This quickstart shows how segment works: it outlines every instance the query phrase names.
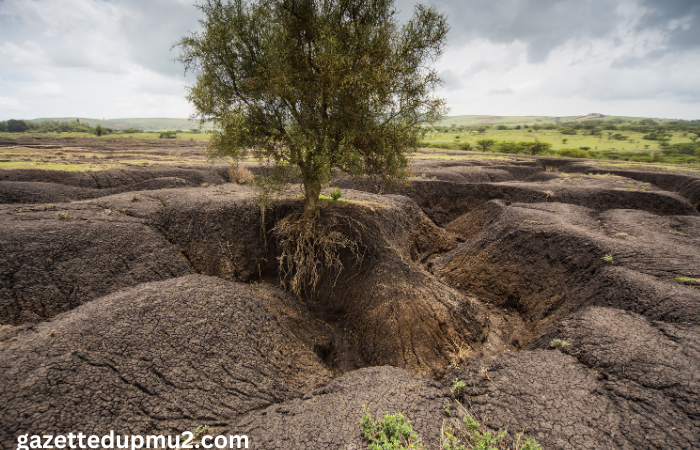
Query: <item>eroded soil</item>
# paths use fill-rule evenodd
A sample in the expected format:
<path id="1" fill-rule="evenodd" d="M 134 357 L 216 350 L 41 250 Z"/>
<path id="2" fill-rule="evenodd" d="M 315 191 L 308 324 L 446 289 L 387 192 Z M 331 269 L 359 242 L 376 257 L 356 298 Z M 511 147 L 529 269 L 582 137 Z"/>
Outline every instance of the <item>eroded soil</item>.
<path id="1" fill-rule="evenodd" d="M 277 244 L 271 231 L 281 219 L 302 210 L 298 187 L 291 187 L 262 218 L 250 185 L 231 183 L 226 165 L 178 165 L 124 168 L 90 172 L 67 172 L 20 169 L 0 172 L 0 448 L 12 448 L 19 434 L 107 433 L 176 434 L 208 424 L 211 434 L 248 434 L 253 449 L 364 449 L 359 422 L 365 404 L 376 418 L 385 411 L 405 414 L 430 450 L 439 448 L 445 406 L 455 401 L 451 383 L 458 377 L 466 386 L 455 399 L 494 430 L 503 428 L 535 438 L 545 448 L 697 448 L 700 441 L 700 289 L 700 186 L 697 176 L 591 166 L 574 161 L 528 158 L 501 162 L 418 160 L 412 168 L 416 176 L 401 192 L 386 194 L 374 180 L 334 179 L 346 200 L 325 204 L 320 219 L 344 233 L 342 217 L 358 222 L 363 262 L 343 253 L 344 268 L 337 277 L 322 273 L 316 293 L 299 299 L 280 288 Z M 554 338 L 568 342 L 565 349 L 550 346 Z"/>

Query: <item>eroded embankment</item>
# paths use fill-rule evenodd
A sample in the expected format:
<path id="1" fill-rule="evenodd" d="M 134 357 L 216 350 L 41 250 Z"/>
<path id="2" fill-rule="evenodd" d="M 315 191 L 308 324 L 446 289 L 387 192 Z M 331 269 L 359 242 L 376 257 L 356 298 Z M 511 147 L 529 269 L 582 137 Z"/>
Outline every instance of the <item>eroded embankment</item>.
<path id="1" fill-rule="evenodd" d="M 0 442 L 9 447 L 17 434 L 74 430 L 98 434 L 110 429 L 136 433 L 177 432 L 208 423 L 214 433 L 249 434 L 252 448 L 276 449 L 290 446 L 337 449 L 363 445 L 358 425 L 364 404 L 374 413 L 401 412 L 411 419 L 427 445 L 437 449 L 445 404 L 452 402 L 451 384 L 458 377 L 467 385 L 459 400 L 492 427 L 523 431 L 548 448 L 691 448 L 700 438 L 696 405 L 699 396 L 698 289 L 675 278 L 698 276 L 700 218 L 686 199 L 651 186 L 630 184 L 626 179 L 553 175 L 534 165 L 474 169 L 453 164 L 447 167 L 454 182 L 442 181 L 439 166 L 399 197 L 342 190 L 349 203 L 332 203 L 319 218 L 332 229 L 346 233 L 347 217 L 361 226 L 353 231 L 364 253 L 361 265 L 348 253 L 338 279 L 322 272 L 315 295 L 296 298 L 277 287 L 279 249 L 271 231 L 280 220 L 300 211 L 300 200 L 290 197 L 276 202 L 263 221 L 249 187 L 230 184 L 201 188 L 153 190 L 56 205 L 0 206 L 3 306 L 12 318 L 0 330 Z M 549 346 L 552 338 L 570 343 L 564 353 Z"/>

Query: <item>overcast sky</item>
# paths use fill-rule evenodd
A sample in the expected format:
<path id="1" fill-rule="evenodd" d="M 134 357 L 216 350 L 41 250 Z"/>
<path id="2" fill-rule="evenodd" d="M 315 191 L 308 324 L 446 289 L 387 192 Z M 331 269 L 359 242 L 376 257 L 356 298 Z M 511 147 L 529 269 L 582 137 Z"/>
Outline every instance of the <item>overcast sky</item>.
<path id="1" fill-rule="evenodd" d="M 574 115 L 591 113 L 700 120 L 700 0 L 428 0 L 449 16 L 451 28 L 444 56 L 435 63 L 446 83 L 439 93 L 447 99 L 451 115 L 472 114 L 513 115 Z M 0 0 L 0 121 L 12 118 L 68 117 L 115 118 L 140 117 L 188 117 L 192 111 L 185 99 L 184 85 L 193 82 L 193 75 L 184 76 L 181 64 L 173 62 L 178 50 L 169 50 L 179 38 L 198 28 L 199 11 L 193 7 L 194 0 Z M 403 19 L 411 15 L 415 1 L 398 0 L 396 5 Z"/>

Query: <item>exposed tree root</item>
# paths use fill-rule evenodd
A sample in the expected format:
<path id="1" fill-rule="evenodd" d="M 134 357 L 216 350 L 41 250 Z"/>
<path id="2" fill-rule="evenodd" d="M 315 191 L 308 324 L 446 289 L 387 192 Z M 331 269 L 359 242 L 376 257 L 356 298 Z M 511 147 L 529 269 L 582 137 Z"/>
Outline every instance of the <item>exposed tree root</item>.
<path id="1" fill-rule="evenodd" d="M 343 260 L 347 261 L 354 260 L 354 266 L 361 266 L 367 248 L 362 239 L 362 235 L 367 229 L 357 220 L 333 210 L 319 210 L 312 213 L 297 213 L 286 217 L 276 224 L 272 233 L 282 254 L 278 257 L 281 286 L 301 299 L 304 294 L 314 298 L 317 285 L 324 275 L 328 276 L 333 280 L 332 285 L 336 282 L 340 273 L 345 267 Z"/>

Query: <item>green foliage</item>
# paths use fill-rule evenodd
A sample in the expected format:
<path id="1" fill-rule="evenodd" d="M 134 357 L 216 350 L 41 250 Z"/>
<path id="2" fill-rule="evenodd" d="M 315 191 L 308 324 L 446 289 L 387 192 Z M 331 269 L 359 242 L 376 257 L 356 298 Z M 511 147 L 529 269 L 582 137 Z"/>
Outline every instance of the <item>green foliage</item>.
<path id="1" fill-rule="evenodd" d="M 497 144 L 495 151 L 503 153 L 513 153 L 511 154 L 523 153 L 525 150 L 523 146 L 523 143 L 519 142 L 502 142 Z"/>
<path id="2" fill-rule="evenodd" d="M 456 377 L 452 384 L 452 389 L 453 393 L 457 396 L 461 395 L 462 391 L 466 386 L 466 383 L 462 380 L 457 379 Z"/>
<path id="3" fill-rule="evenodd" d="M 483 152 L 489 151 L 492 148 L 497 144 L 497 141 L 493 139 L 481 139 L 476 141 L 476 146 Z"/>
<path id="4" fill-rule="evenodd" d="M 569 148 L 562 149 L 556 150 L 556 154 L 563 157 L 584 158 L 590 158 L 591 156 L 588 151 L 580 149 Z"/>
<path id="5" fill-rule="evenodd" d="M 551 148 L 553 144 L 543 142 L 535 141 L 536 142 L 521 143 L 522 145 L 530 155 L 535 155 L 543 153 Z"/>
<path id="6" fill-rule="evenodd" d="M 528 439 L 521 443 L 521 436 L 517 434 L 515 440 L 514 445 L 511 447 L 504 441 L 508 433 L 507 430 L 500 430 L 495 434 L 477 421 L 468 413 L 462 419 L 461 423 L 452 421 L 456 429 L 451 426 L 446 426 L 443 431 L 443 450 L 496 450 L 510 448 L 521 450 L 541 450 L 541 446 L 533 439 Z M 464 412 L 467 412 L 461 406 L 460 409 Z"/>
<path id="7" fill-rule="evenodd" d="M 602 257 L 602 258 L 604 261 L 610 264 L 613 264 L 613 256 L 609 254 L 607 254 Z"/>
<path id="8" fill-rule="evenodd" d="M 160 133 L 159 139 L 176 139 L 177 137 L 177 132 L 172 130 L 168 130 L 170 131 L 167 131 Z"/>
<path id="9" fill-rule="evenodd" d="M 341 190 L 339 187 L 335 187 L 330 190 L 330 195 L 332 199 L 337 201 L 337 200 L 341 198 Z"/>
<path id="10" fill-rule="evenodd" d="M 119 133 L 124 134 L 131 134 L 142 133 L 143 131 L 142 129 L 136 128 L 127 128 L 125 129 L 119 130 Z"/>
<path id="11" fill-rule="evenodd" d="M 473 150 L 473 148 L 471 144 L 469 143 L 463 143 L 459 145 L 459 149 L 467 151 L 469 151 Z"/>
<path id="12" fill-rule="evenodd" d="M 368 450 L 422 450 L 423 447 L 417 434 L 413 431 L 411 422 L 400 413 L 392 414 L 385 412 L 383 419 L 378 419 L 374 423 L 369 413 L 369 408 L 364 407 L 364 413 L 360 422 L 364 434 L 364 438 L 368 441 Z"/>
<path id="13" fill-rule="evenodd" d="M 442 143 L 423 143 L 422 142 L 421 147 L 426 148 L 436 148 L 449 150 L 453 150 L 455 149 L 454 145 L 450 144 Z M 460 147 L 466 145 L 470 145 L 468 144 L 461 144 Z"/>
<path id="14" fill-rule="evenodd" d="M 94 131 L 96 135 L 96 136 L 101 137 L 104 133 L 105 131 L 103 127 L 99 124 L 97 126 L 96 124 Z"/>
<path id="15" fill-rule="evenodd" d="M 12 133 L 19 132 L 24 132 L 30 129 L 30 127 L 28 123 L 22 120 L 8 119 L 6 127 L 7 131 Z"/>
<path id="16" fill-rule="evenodd" d="M 578 134 L 577 130 L 568 127 L 564 127 L 559 130 L 560 133 L 566 135 L 576 135 Z"/>
<path id="17" fill-rule="evenodd" d="M 200 119 L 217 119 L 221 132 L 214 135 L 209 146 L 210 155 L 238 159 L 250 150 L 260 159 L 298 166 L 308 209 L 316 209 L 321 188 L 327 181 L 333 168 L 355 175 L 369 174 L 395 180 L 405 179 L 409 153 L 416 149 L 422 132 L 419 125 L 437 121 L 445 111 L 444 100 L 433 97 L 430 92 L 441 82 L 436 71 L 427 67 L 427 61 L 436 59 L 442 52 L 448 27 L 445 18 L 432 7 L 416 6 L 413 19 L 399 27 L 392 0 L 329 0 L 325 2 L 274 0 L 233 0 L 225 4 L 217 0 L 207 0 L 197 7 L 203 12 L 202 31 L 179 40 L 180 60 L 188 71 L 196 72 L 197 82 L 189 88 L 188 98 Z"/>
<path id="18" fill-rule="evenodd" d="M 553 339 L 550 343 L 550 347 L 557 349 L 563 352 L 568 353 L 570 350 L 570 343 L 567 341 L 559 339 Z"/>

